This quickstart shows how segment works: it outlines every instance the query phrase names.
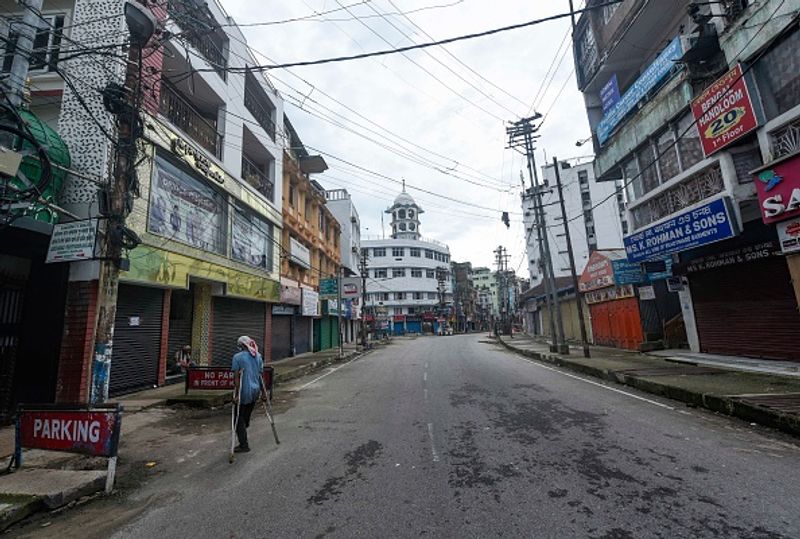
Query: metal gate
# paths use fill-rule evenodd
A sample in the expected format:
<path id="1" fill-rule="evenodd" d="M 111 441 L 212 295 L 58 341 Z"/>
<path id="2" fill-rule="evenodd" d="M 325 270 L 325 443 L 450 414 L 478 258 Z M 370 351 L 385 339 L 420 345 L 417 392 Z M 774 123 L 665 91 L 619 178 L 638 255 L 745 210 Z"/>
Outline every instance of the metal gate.
<path id="1" fill-rule="evenodd" d="M 175 290 L 171 292 L 169 323 L 169 330 L 167 356 L 168 374 L 171 369 L 176 372 L 174 358 L 176 352 L 186 345 L 191 345 L 192 341 L 193 307 L 193 296 L 191 291 L 179 290 Z"/>
<path id="2" fill-rule="evenodd" d="M 24 293 L 21 288 L 6 286 L 0 288 L 0 421 L 4 420 L 11 415 L 13 408 L 13 384 L 20 330 L 21 328 Z"/>
<path id="3" fill-rule="evenodd" d="M 776 257 L 759 261 L 718 268 L 690 275 L 690 285 L 701 351 L 708 353 L 800 361 L 800 349 L 797 345 L 797 337 L 800 333 L 800 319 L 788 269 L 784 257 Z"/>
<path id="4" fill-rule="evenodd" d="M 163 300 L 164 291 L 159 289 L 120 284 L 118 295 L 114 332 L 113 351 L 110 374 L 109 394 L 117 395 L 156 385 L 158 381 L 159 355 L 161 339 Z"/>
<path id="5" fill-rule="evenodd" d="M 298 354 L 306 353 L 311 351 L 311 323 L 312 319 L 308 317 L 304 317 L 296 316 L 294 319 L 294 339 L 295 353 Z"/>
<path id="6" fill-rule="evenodd" d="M 211 366 L 229 366 L 232 360 L 232 356 L 238 351 L 236 343 L 239 336 L 246 335 L 254 339 L 262 353 L 265 340 L 265 316 L 267 304 L 260 302 L 222 297 L 213 297 L 212 357 Z"/>
<path id="7" fill-rule="evenodd" d="M 277 315 L 273 313 L 272 322 L 272 359 L 277 360 L 291 356 L 291 329 L 292 315 Z"/>

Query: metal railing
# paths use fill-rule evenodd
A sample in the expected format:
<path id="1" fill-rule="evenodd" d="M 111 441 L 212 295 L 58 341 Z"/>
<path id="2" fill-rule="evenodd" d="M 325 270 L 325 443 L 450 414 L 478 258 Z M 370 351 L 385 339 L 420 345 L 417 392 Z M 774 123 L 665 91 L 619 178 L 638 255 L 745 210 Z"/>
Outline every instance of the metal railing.
<path id="1" fill-rule="evenodd" d="M 217 23 L 202 10 L 195 12 L 191 11 L 181 2 L 170 0 L 167 5 L 167 11 L 172 18 L 184 31 L 182 37 L 206 59 L 223 80 L 226 80 L 227 59 L 224 49 L 224 44 L 218 42 L 222 40 L 218 34 L 219 30 L 210 32 L 208 28 L 218 27 Z"/>
<path id="2" fill-rule="evenodd" d="M 242 178 L 248 183 L 254 187 L 272 202 L 274 195 L 274 182 L 270 179 L 269 175 L 265 172 L 243 154 L 242 159 Z"/>
<path id="3" fill-rule="evenodd" d="M 272 118 L 272 110 L 268 110 L 262 105 L 257 97 L 249 90 L 245 90 L 244 103 L 246 108 L 253 116 L 259 124 L 268 134 L 273 141 L 275 141 L 276 131 L 276 125 Z"/>
<path id="4" fill-rule="evenodd" d="M 160 99 L 160 112 L 172 123 L 188 135 L 195 141 L 218 158 L 221 158 L 222 136 L 216 129 L 216 123 L 207 119 L 176 90 L 170 84 L 162 80 Z"/>

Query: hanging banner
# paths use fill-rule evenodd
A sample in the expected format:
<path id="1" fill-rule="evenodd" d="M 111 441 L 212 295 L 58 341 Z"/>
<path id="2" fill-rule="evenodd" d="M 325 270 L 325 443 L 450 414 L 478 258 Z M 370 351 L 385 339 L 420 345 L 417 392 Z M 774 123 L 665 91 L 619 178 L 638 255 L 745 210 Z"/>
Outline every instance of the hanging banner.
<path id="1" fill-rule="evenodd" d="M 717 80 L 691 102 L 692 113 L 696 120 L 703 151 L 706 157 L 740 139 L 758 127 L 758 121 L 741 66 L 737 64 L 734 68 Z"/>

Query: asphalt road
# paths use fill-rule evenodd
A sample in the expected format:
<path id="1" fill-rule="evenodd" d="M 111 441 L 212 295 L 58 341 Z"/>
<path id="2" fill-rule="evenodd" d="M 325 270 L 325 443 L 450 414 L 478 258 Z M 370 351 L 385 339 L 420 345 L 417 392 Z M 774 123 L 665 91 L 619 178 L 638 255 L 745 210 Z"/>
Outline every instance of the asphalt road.
<path id="1" fill-rule="evenodd" d="M 589 537 L 598 538 L 689 537 L 754 538 L 800 537 L 800 447 L 795 440 L 761 428 L 575 376 L 520 358 L 472 335 L 405 340 L 326 373 L 304 379 L 293 386 L 292 406 L 277 416 L 282 444 L 276 447 L 261 415 L 251 429 L 252 451 L 228 465 L 225 439 L 219 442 L 219 452 L 203 451 L 187 474 L 149 483 L 140 497 L 168 491 L 116 534 L 114 538 L 232 537 Z"/>

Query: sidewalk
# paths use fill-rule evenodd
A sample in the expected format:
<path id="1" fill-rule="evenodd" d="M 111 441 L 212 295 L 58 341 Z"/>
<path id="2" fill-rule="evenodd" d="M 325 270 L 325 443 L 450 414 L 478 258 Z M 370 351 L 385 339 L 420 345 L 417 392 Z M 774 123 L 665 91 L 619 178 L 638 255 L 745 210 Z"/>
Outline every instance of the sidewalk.
<path id="1" fill-rule="evenodd" d="M 580 346 L 570 346 L 570 355 L 561 355 L 550 352 L 549 345 L 538 338 L 522 334 L 511 339 L 503 338 L 499 341 L 509 349 L 531 358 L 550 363 L 584 374 L 633 387 L 643 391 L 677 400 L 685 403 L 778 429 L 800 437 L 800 377 L 783 361 L 771 368 L 764 361 L 754 365 L 749 360 L 733 365 L 723 365 L 719 359 L 700 357 L 704 354 L 690 355 L 676 363 L 674 350 L 665 357 L 603 347 L 590 346 L 591 358 L 584 358 Z"/>
<path id="2" fill-rule="evenodd" d="M 105 459 L 93 459 L 70 453 L 36 450 L 24 450 L 24 466 L 16 472 L 0 476 L 0 531 L 37 511 L 44 509 L 55 509 L 102 490 L 105 484 Z M 183 382 L 122 396 L 109 402 L 123 404 L 122 438 L 123 442 L 120 453 L 123 458 L 125 454 L 124 437 L 137 429 L 139 423 L 136 413 L 151 407 L 176 403 L 204 407 L 222 406 L 232 397 L 228 391 L 192 391 L 185 395 Z M 342 359 L 338 358 L 338 348 L 293 357 L 271 363 L 275 370 L 275 381 L 277 385 L 324 368 L 332 363 L 351 360 L 365 353 L 353 344 L 347 344 Z M 0 471 L 4 471 L 14 450 L 14 426 L 0 427 Z M 375 348 L 385 345 L 379 342 Z"/>

